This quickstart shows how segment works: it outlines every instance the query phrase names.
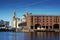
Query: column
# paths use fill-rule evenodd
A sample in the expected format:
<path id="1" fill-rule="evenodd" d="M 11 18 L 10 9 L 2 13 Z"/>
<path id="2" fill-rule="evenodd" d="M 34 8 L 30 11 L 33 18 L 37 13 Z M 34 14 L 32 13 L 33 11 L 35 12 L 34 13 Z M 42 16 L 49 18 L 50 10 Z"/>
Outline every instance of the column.
<path id="1" fill-rule="evenodd" d="M 48 26 L 48 29 L 50 29 L 50 26 Z"/>
<path id="2" fill-rule="evenodd" d="M 53 31 L 53 27 L 52 25 L 52 29 Z"/>

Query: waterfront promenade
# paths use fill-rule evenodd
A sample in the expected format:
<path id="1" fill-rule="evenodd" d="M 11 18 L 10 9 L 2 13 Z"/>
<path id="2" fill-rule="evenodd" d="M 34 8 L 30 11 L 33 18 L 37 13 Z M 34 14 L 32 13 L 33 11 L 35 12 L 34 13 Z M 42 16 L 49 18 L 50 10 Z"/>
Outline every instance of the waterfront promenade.
<path id="1" fill-rule="evenodd" d="M 4 32 L 8 31 L 19 32 L 60 32 L 60 30 L 54 29 L 55 30 L 49 29 L 31 29 L 25 28 L 19 27 L 21 28 L 0 28 L 0 31 L 6 31 Z"/>

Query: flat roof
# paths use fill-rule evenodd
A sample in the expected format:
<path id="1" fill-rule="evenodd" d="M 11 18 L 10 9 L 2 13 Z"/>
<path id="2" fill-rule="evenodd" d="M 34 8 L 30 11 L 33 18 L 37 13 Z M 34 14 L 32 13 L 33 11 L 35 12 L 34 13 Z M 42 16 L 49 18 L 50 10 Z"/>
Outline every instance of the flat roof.
<path id="1" fill-rule="evenodd" d="M 60 16 L 60 15 L 37 15 L 33 14 L 35 15 L 30 15 L 33 16 Z"/>

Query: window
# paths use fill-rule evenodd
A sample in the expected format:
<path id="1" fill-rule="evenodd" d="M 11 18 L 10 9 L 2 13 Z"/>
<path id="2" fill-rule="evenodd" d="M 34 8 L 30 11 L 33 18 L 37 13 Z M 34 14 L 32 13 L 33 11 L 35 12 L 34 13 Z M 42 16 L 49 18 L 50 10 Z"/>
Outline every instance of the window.
<path id="1" fill-rule="evenodd" d="M 59 20 L 59 19 L 60 18 L 56 19 Z"/>
<path id="2" fill-rule="evenodd" d="M 55 18 L 54 20 L 56 20 Z"/>
<path id="3" fill-rule="evenodd" d="M 48 26 L 48 23 L 47 24 Z"/>
<path id="4" fill-rule="evenodd" d="M 52 29 L 52 26 L 50 26 L 50 29 Z"/>
<path id="5" fill-rule="evenodd" d="M 40 15 L 39 17 L 41 17 Z"/>
<path id="6" fill-rule="evenodd" d="M 33 20 L 33 17 L 30 18 Z"/>
<path id="7" fill-rule="evenodd" d="M 30 21 L 33 22 L 33 20 Z"/>
<path id="8" fill-rule="evenodd" d="M 56 22 L 55 20 L 54 22 Z"/>
<path id="9" fill-rule="evenodd" d="M 47 16 L 46 16 L 47 18 L 49 17 Z"/>
<path id="10" fill-rule="evenodd" d="M 47 20 L 47 22 L 48 22 L 48 21 Z"/>
<path id="11" fill-rule="evenodd" d="M 57 22 L 59 22 L 58 20 Z"/>
<path id="12" fill-rule="evenodd" d="M 51 18 L 50 20 L 52 20 Z"/>
<path id="13" fill-rule="evenodd" d="M 44 19 L 44 16 L 43 17 Z"/>
<path id="14" fill-rule="evenodd" d="M 44 22 L 44 21 L 43 20 L 43 22 Z"/>
<path id="15" fill-rule="evenodd" d="M 36 21 L 36 18 L 35 19 Z"/>
<path id="16" fill-rule="evenodd" d="M 35 15 L 35 17 L 36 17 L 36 16 Z"/>
<path id="17" fill-rule="evenodd" d="M 51 20 L 50 22 L 52 22 Z"/>
<path id="18" fill-rule="evenodd" d="M 48 21 L 48 18 L 47 19 Z"/>
<path id="19" fill-rule="evenodd" d="M 43 18 L 44 20 L 44 15 Z"/>
<path id="20" fill-rule="evenodd" d="M 44 21 L 44 18 L 43 19 Z"/>
<path id="21" fill-rule="evenodd" d="M 45 28 L 44 24 L 42 27 Z"/>

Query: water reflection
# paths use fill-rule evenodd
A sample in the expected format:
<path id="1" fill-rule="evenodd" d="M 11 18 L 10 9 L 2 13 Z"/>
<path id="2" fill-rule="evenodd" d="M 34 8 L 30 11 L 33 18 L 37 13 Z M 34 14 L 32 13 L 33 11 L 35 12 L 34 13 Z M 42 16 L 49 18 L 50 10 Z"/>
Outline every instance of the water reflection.
<path id="1" fill-rule="evenodd" d="M 23 32 L 0 32 L 0 40 L 60 40 L 60 32 L 27 32 L 29 33 Z"/>
<path id="2" fill-rule="evenodd" d="M 28 37 L 29 39 L 27 40 L 60 40 L 60 33 L 56 32 L 37 32 L 33 33 L 28 33 Z"/>
<path id="3" fill-rule="evenodd" d="M 17 40 L 17 36 L 16 32 L 14 32 L 12 38 L 12 40 Z"/>

